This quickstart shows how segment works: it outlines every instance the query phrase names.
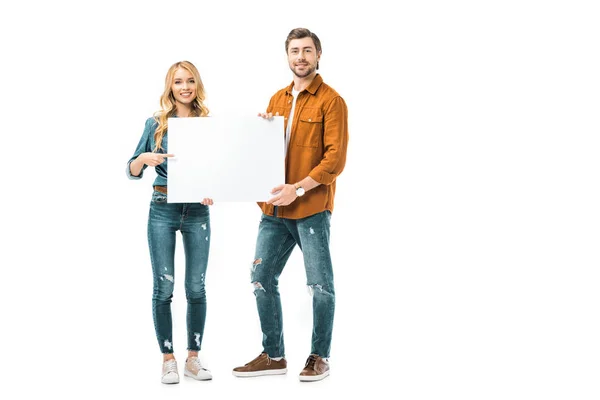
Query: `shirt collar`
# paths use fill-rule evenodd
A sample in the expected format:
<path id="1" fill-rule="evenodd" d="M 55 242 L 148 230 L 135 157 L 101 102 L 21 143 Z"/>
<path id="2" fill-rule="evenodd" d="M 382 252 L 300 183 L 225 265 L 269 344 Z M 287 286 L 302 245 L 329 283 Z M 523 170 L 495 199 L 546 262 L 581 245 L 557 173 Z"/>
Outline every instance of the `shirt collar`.
<path id="1" fill-rule="evenodd" d="M 314 95 L 320 86 L 323 82 L 323 79 L 320 74 L 317 73 L 315 77 L 310 84 L 305 90 Z M 293 80 L 292 82 L 288 87 L 285 93 L 291 95 L 294 84 Z"/>

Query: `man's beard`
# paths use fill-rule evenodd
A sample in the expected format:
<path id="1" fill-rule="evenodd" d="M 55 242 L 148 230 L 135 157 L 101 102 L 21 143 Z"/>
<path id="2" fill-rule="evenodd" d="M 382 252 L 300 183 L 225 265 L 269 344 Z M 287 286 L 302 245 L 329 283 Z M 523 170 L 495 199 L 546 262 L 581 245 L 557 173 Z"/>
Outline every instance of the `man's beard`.
<path id="1" fill-rule="evenodd" d="M 302 78 L 303 78 L 310 75 L 311 74 L 315 71 L 316 67 L 308 65 L 304 73 L 300 74 L 296 72 L 295 68 L 292 67 L 291 69 L 292 71 L 297 77 Z"/>

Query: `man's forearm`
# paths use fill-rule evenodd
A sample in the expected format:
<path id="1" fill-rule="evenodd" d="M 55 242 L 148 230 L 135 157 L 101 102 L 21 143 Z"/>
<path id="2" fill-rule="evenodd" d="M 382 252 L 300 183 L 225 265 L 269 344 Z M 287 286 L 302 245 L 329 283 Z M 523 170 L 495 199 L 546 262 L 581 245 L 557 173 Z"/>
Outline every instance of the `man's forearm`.
<path id="1" fill-rule="evenodd" d="M 320 185 L 320 183 L 316 181 L 308 175 L 307 177 L 298 182 L 294 183 L 296 187 L 300 186 L 300 187 L 304 188 L 305 192 L 307 192 L 316 187 Z"/>

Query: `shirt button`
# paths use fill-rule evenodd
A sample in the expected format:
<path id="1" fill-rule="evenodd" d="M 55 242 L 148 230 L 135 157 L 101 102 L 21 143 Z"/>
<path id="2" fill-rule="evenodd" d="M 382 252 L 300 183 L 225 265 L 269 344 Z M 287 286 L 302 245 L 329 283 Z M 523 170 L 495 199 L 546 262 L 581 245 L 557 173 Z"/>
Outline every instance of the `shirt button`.
<path id="1" fill-rule="evenodd" d="M 288 100 L 288 103 L 291 103 L 291 100 Z"/>
<path id="2" fill-rule="evenodd" d="M 308 121 L 311 122 L 312 121 L 309 117 Z"/>

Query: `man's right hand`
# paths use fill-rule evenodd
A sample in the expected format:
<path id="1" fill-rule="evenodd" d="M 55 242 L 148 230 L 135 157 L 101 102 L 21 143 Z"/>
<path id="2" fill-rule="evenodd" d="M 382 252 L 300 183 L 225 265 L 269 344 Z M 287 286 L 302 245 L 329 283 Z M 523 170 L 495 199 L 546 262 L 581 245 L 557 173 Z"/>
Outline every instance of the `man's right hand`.
<path id="1" fill-rule="evenodd" d="M 258 113 L 258 116 L 263 118 L 266 119 L 270 119 L 274 116 L 273 115 L 272 113 Z"/>

